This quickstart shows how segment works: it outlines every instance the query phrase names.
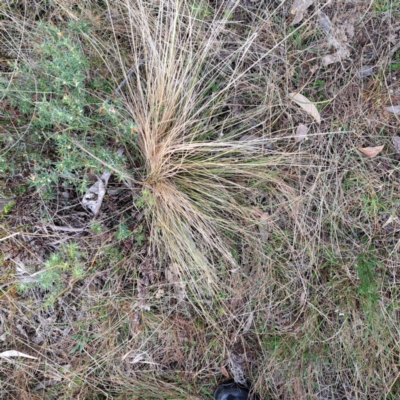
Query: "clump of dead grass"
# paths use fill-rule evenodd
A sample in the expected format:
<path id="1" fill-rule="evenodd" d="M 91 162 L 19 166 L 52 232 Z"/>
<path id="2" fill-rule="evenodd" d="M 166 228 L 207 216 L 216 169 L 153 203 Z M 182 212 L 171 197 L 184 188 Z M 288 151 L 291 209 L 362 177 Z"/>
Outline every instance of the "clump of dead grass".
<path id="1" fill-rule="evenodd" d="M 152 249 L 162 258 L 166 253 L 169 263 L 174 263 L 179 270 L 178 274 L 198 300 L 221 291 L 231 291 L 225 283 L 226 274 L 219 274 L 218 268 L 232 270 L 240 268 L 238 260 L 233 254 L 239 243 L 247 243 L 258 260 L 263 259 L 263 248 L 259 241 L 259 216 L 252 213 L 247 200 L 260 185 L 280 186 L 282 192 L 287 187 L 281 178 L 273 177 L 274 167 L 288 163 L 288 157 L 272 150 L 262 126 L 251 127 L 249 123 L 252 118 L 269 113 L 276 95 L 267 88 L 263 99 L 235 113 L 231 110 L 232 102 L 248 88 L 244 74 L 260 61 L 252 48 L 257 31 L 252 29 L 234 37 L 235 49 L 224 56 L 229 20 L 223 13 L 223 9 L 217 9 L 215 16 L 207 17 L 208 2 L 200 1 L 196 7 L 186 2 L 161 2 L 155 7 L 143 1 L 118 3 L 117 7 L 125 8 L 125 26 L 114 33 L 129 35 L 132 65 L 143 63 L 127 82 L 124 101 L 137 125 L 137 144 L 141 155 L 142 169 L 136 178 L 140 183 L 147 212 Z M 130 67 L 120 58 L 125 75 Z M 110 4 L 110 12 L 116 5 Z"/>

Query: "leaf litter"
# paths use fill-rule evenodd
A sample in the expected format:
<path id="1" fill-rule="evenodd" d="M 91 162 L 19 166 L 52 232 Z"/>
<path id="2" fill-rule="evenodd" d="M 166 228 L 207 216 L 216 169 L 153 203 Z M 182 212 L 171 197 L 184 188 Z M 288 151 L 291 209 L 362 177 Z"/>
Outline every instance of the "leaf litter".
<path id="1" fill-rule="evenodd" d="M 105 196 L 107 184 L 111 174 L 109 171 L 105 171 L 102 176 L 98 178 L 97 182 L 92 185 L 85 194 L 82 199 L 82 206 L 86 209 L 90 210 L 96 217 L 100 210 L 104 196 Z"/>
<path id="2" fill-rule="evenodd" d="M 86 209 L 92 212 L 95 218 L 99 212 L 105 195 L 108 182 L 111 176 L 111 171 L 104 171 L 102 175 L 98 179 L 86 192 L 82 199 L 82 206 Z M 117 150 L 117 155 L 121 156 L 123 153 L 123 147 Z"/>
<path id="3" fill-rule="evenodd" d="M 319 21 L 322 31 L 326 34 L 327 38 L 328 45 L 336 50 L 335 52 L 327 55 L 322 58 L 322 64 L 325 66 L 338 62 L 347 57 L 349 57 L 350 53 L 348 42 L 354 35 L 354 23 L 350 19 L 346 21 L 339 25 L 334 25 L 326 14 L 321 11 L 319 13 Z"/>
<path id="4" fill-rule="evenodd" d="M 4 358 L 7 359 L 11 357 L 20 357 L 32 359 L 37 359 L 37 357 L 34 357 L 24 353 L 14 350 L 9 350 L 1 353 L 0 354 L 0 358 Z"/>
<path id="5" fill-rule="evenodd" d="M 397 106 L 391 106 L 385 107 L 385 110 L 391 113 L 398 114 L 400 114 L 400 105 L 395 105 Z"/>
<path id="6" fill-rule="evenodd" d="M 298 143 L 302 142 L 302 141 L 307 139 L 308 128 L 307 126 L 303 124 L 299 124 L 296 130 L 295 137 L 295 141 Z"/>
<path id="7" fill-rule="evenodd" d="M 220 372 L 224 377 L 229 378 L 230 378 L 230 376 L 225 366 L 221 366 L 220 368 Z"/>
<path id="8" fill-rule="evenodd" d="M 306 97 L 303 95 L 299 93 L 294 92 L 289 94 L 289 97 L 300 106 L 304 110 L 315 119 L 318 124 L 322 123 L 321 122 L 321 119 L 320 114 L 318 110 L 314 104 Z"/>
<path id="9" fill-rule="evenodd" d="M 304 16 L 305 13 L 310 6 L 313 5 L 314 0 L 294 0 L 290 12 L 290 13 L 295 16 L 291 24 L 292 26 L 297 24 L 301 22 L 303 20 Z"/>
<path id="10" fill-rule="evenodd" d="M 392 142 L 395 149 L 397 153 L 400 153 L 400 136 L 393 136 L 392 138 Z"/>
<path id="11" fill-rule="evenodd" d="M 374 74 L 374 66 L 368 65 L 363 65 L 357 73 L 357 77 L 361 79 L 362 78 L 368 77 Z"/>
<path id="12" fill-rule="evenodd" d="M 382 145 L 380 146 L 360 148 L 359 147 L 359 151 L 365 155 L 370 158 L 374 158 L 376 156 L 383 150 L 384 146 L 385 145 Z"/>

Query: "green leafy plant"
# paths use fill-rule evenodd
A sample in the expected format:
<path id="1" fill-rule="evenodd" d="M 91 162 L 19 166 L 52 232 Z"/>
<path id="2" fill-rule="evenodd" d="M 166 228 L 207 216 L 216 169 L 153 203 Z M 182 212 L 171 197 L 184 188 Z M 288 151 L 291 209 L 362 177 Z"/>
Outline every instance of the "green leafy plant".
<path id="1" fill-rule="evenodd" d="M 84 275 L 85 271 L 84 265 L 82 261 L 82 254 L 78 250 L 78 243 L 72 242 L 60 248 L 62 249 L 58 252 L 52 253 L 45 262 L 44 267 L 32 275 L 36 278 L 32 282 L 19 284 L 19 290 L 24 291 L 31 287 L 38 287 L 48 292 L 46 299 L 45 306 L 52 304 L 57 298 L 64 286 L 65 280 L 63 274 L 67 274 L 73 278 L 78 279 Z"/>
<path id="2" fill-rule="evenodd" d="M 101 233 L 102 231 L 102 227 L 99 221 L 95 220 L 93 220 L 90 224 L 90 228 L 91 232 L 96 233 Z"/>
<path id="3" fill-rule="evenodd" d="M 91 93 L 89 76 L 90 60 L 84 53 L 78 39 L 80 34 L 88 29 L 85 24 L 70 23 L 64 30 L 49 24 L 39 24 L 37 35 L 43 40 L 33 46 L 31 58 L 15 62 L 12 66 L 14 71 L 13 80 L 0 84 L 0 92 L 9 105 L 20 113 L 17 123 L 18 128 L 13 137 L 13 146 L 7 150 L 1 159 L 3 172 L 9 172 L 8 159 L 16 152 L 21 152 L 21 144 L 24 145 L 26 158 L 31 166 L 30 182 L 35 188 L 43 193 L 46 199 L 51 199 L 53 195 L 53 187 L 61 183 L 74 186 L 81 193 L 85 191 L 88 182 L 83 172 L 90 171 L 97 175 L 106 167 L 115 171 L 123 171 L 123 158 L 112 148 L 128 137 L 131 142 L 134 122 L 125 116 L 117 100 L 111 99 L 101 92 Z M 29 121 L 28 129 L 23 125 Z"/>
<path id="4" fill-rule="evenodd" d="M 115 235 L 115 236 L 118 241 L 123 240 L 129 237 L 132 233 L 125 222 L 121 222 L 117 227 L 117 229 Z"/>
<path id="5" fill-rule="evenodd" d="M 88 334 L 85 332 L 80 331 L 80 332 L 72 336 L 72 339 L 77 342 L 76 343 L 70 351 L 69 354 L 80 353 L 84 351 L 86 346 L 98 337 L 94 334 Z"/>
<path id="6" fill-rule="evenodd" d="M 369 254 L 360 254 L 357 259 L 356 269 L 360 279 L 360 283 L 358 286 L 358 290 L 359 294 L 363 296 L 367 304 L 367 306 L 371 306 L 375 304 L 379 298 L 377 282 L 377 273 L 375 270 L 377 263 L 373 255 Z"/>
<path id="7" fill-rule="evenodd" d="M 145 238 L 145 235 L 143 231 L 143 226 L 141 223 L 134 231 L 135 239 L 138 245 L 141 245 Z"/>
<path id="8" fill-rule="evenodd" d="M 1 199 L 0 197 L 0 212 L 4 214 L 8 214 L 14 207 L 16 203 L 14 200 Z"/>
<path id="9" fill-rule="evenodd" d="M 400 2 L 391 0 L 376 0 L 372 2 L 372 7 L 374 11 L 380 13 L 388 12 L 393 12 L 394 16 L 398 14 L 398 7 L 400 6 Z"/>

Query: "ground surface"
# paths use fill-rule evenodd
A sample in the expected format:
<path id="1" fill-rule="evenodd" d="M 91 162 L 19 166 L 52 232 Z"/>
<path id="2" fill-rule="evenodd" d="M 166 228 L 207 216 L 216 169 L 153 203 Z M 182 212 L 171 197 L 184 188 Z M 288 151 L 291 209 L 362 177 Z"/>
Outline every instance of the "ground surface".
<path id="1" fill-rule="evenodd" d="M 188 29 L 189 19 L 182 18 L 181 48 L 155 60 L 150 44 L 175 40 L 156 24 L 168 25 L 178 3 L 174 0 L 151 2 L 40 1 L 10 1 L 0 5 L 0 69 L 3 83 L 17 79 L 14 60 L 25 60 L 34 70 L 40 61 L 31 48 L 44 39 L 34 35 L 37 23 L 44 21 L 66 37 L 68 20 L 88 20 L 91 34 L 79 36 L 81 50 L 92 60 L 83 77 L 93 99 L 105 93 L 117 97 L 101 80 L 111 82 L 113 91 L 145 53 L 143 80 L 123 86 L 125 109 L 132 111 L 139 135 L 142 158 L 135 159 L 130 142 L 107 136 L 106 143 L 113 153 L 123 142 L 125 167 L 132 177 L 146 176 L 145 185 L 112 174 L 97 217 L 81 206 L 84 191 L 97 180 L 99 175 L 83 164 L 78 171 L 86 179 L 83 193 L 66 180 L 52 185 L 52 196 L 31 183 L 39 161 L 31 159 L 26 132 L 34 119 L 6 98 L 7 84 L 2 89 L 0 124 L 2 166 L 0 185 L 3 210 L 0 215 L 0 399 L 209 399 L 217 383 L 225 378 L 248 379 L 263 399 L 395 399 L 400 397 L 400 292 L 399 288 L 400 208 L 400 3 L 393 0 L 281 1 L 245 1 L 189 2 L 188 11 L 196 13 L 193 31 Z M 204 106 L 203 123 L 211 128 L 202 142 L 223 141 L 224 134 L 241 143 L 237 163 L 230 158 L 232 172 L 218 174 L 220 164 L 203 164 L 213 175 L 198 174 L 203 158 L 191 159 L 174 187 L 187 193 L 175 203 L 172 196 L 158 208 L 152 206 L 166 193 L 155 184 L 157 151 L 178 125 L 168 122 L 177 120 L 191 133 L 197 122 L 184 126 L 185 115 Z M 176 86 L 180 100 L 189 91 L 193 67 L 201 64 L 181 60 L 190 52 L 200 58 L 207 47 L 199 77 L 214 69 L 220 71 L 212 82 L 194 84 L 193 106 L 175 107 L 167 118 L 166 110 Z M 254 172 L 244 183 L 235 168 L 243 154 L 261 150 L 265 156 L 278 158 L 263 170 L 268 177 Z M 185 233 L 207 262 L 205 270 L 189 266 L 197 261 L 183 255 L 174 260 L 174 243 L 163 230 L 167 225 L 173 235 Z M 236 267 L 226 261 L 225 246 L 210 252 L 219 231 L 212 231 L 203 246 L 202 231 L 218 218 Z M 204 206 L 206 219 L 188 219 L 172 226 L 189 208 L 173 212 L 188 199 Z M 222 208 L 208 207 L 207 186 L 212 194 L 221 185 L 221 197 L 229 201 Z M 146 135 L 157 125 L 161 135 L 154 154 L 144 146 Z M 61 156 L 44 142 L 39 153 L 53 165 Z M 140 107 L 154 111 L 148 99 L 162 99 L 149 120 L 134 111 Z M 203 36 L 210 35 L 207 26 L 223 26 L 220 33 L 204 47 L 200 45 Z M 229 223 L 241 225 L 240 218 L 250 222 L 243 231 L 250 239 L 242 242 L 240 228 L 229 230 Z M 166 10 L 164 19 L 140 14 L 150 4 L 156 17 L 158 7 Z M 171 153 L 179 159 L 178 143 L 187 144 L 193 133 L 184 134 Z M 48 281 L 38 284 L 37 278 L 45 268 Z M 24 354 L 5 358 L 4 352 L 12 349 Z M 206 21 L 204 31 L 195 29 L 198 20 Z M 307 97 L 297 102 L 293 99 L 297 92 Z M 232 212 L 238 203 L 248 211 Z M 299 131 L 300 124 L 307 126 L 308 133 Z M 233 191 L 224 190 L 228 178 Z M 301 17 L 301 4 L 309 3 Z M 189 184 L 202 187 L 199 193 Z M 144 15 L 151 21 L 141 24 Z"/>

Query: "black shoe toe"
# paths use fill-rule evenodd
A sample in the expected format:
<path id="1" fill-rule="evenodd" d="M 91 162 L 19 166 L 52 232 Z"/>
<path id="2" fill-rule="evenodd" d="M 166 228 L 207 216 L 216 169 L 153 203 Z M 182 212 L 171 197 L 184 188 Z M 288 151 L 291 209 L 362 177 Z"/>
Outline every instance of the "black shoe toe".
<path id="1" fill-rule="evenodd" d="M 233 381 L 229 381 L 221 384 L 215 389 L 213 396 L 214 400 L 249 400 L 249 390 L 241 387 Z"/>

